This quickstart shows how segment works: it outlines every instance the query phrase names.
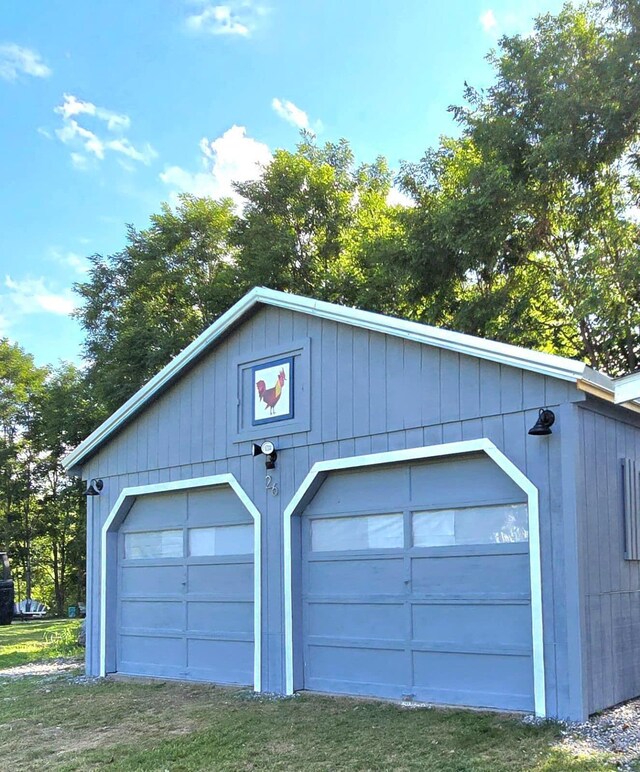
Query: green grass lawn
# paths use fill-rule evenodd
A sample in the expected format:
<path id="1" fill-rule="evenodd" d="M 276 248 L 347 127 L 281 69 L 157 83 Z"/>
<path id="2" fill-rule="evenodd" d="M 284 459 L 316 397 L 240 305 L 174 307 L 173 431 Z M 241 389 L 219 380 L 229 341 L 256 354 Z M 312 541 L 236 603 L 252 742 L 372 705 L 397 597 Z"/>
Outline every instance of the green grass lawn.
<path id="1" fill-rule="evenodd" d="M 614 768 L 606 757 L 576 757 L 558 745 L 558 728 L 551 723 L 537 728 L 523 725 L 517 718 L 497 714 L 447 710 L 405 709 L 393 704 L 313 696 L 276 700 L 256 697 L 247 691 L 165 682 L 131 682 L 105 681 L 78 683 L 60 676 L 54 680 L 30 678 L 17 681 L 0 680 L 0 744 L 3 769 L 92 770 L 422 770 L 426 772 L 498 772 L 529 770 L 540 772 L 586 772 Z"/>
<path id="2" fill-rule="evenodd" d="M 76 640 L 80 622 L 76 620 L 48 620 L 44 621 L 16 622 L 7 626 L 0 626 L 0 670 L 24 664 L 62 657 L 83 657 L 83 650 L 76 645 Z"/>
<path id="3" fill-rule="evenodd" d="M 389 703 L 308 695 L 274 700 L 244 690 L 170 682 L 95 680 L 84 681 L 64 674 L 51 677 L 29 677 L 16 680 L 0 676 L 0 768 L 15 770 L 210 770 L 420 770 L 426 772 L 591 772 L 614 769 L 612 758 L 604 756 L 577 757 L 559 744 L 560 733 L 557 725 L 526 726 L 516 716 L 456 710 L 408 709 Z M 37 622 L 0 629 L 0 668 L 26 662 L 78 653 L 69 642 L 77 622 Z"/>

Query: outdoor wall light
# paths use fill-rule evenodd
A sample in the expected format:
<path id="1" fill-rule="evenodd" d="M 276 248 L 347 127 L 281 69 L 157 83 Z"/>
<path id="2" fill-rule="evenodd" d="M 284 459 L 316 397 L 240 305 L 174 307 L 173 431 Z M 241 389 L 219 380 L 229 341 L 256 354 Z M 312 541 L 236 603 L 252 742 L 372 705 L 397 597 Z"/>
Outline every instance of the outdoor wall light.
<path id="1" fill-rule="evenodd" d="M 277 457 L 277 452 L 272 441 L 265 441 L 260 444 L 253 444 L 252 449 L 252 454 L 254 457 L 263 454 L 265 457 L 265 465 L 268 470 L 275 468 L 275 464 Z"/>
<path id="2" fill-rule="evenodd" d="M 536 436 L 541 436 L 550 435 L 552 432 L 551 427 L 555 421 L 555 415 L 553 411 L 542 407 L 539 411 L 539 415 L 537 420 L 533 427 L 529 429 L 528 434 Z"/>
<path id="3" fill-rule="evenodd" d="M 101 494 L 99 493 L 103 490 L 104 484 L 103 479 L 94 479 L 96 478 L 90 480 L 90 481 L 84 495 L 89 496 L 96 496 Z"/>

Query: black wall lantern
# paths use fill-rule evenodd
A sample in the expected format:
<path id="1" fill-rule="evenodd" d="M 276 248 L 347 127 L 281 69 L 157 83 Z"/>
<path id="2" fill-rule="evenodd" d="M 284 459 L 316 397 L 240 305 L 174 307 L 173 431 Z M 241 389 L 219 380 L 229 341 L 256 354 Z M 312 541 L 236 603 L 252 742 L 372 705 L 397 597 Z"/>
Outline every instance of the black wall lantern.
<path id="1" fill-rule="evenodd" d="M 252 451 L 252 455 L 255 457 L 262 454 L 265 455 L 265 466 L 267 470 L 271 470 L 275 468 L 275 464 L 277 457 L 277 452 L 272 441 L 264 441 L 261 445 L 253 444 Z"/>
<path id="2" fill-rule="evenodd" d="M 539 410 L 539 415 L 537 420 L 533 427 L 529 429 L 528 434 L 536 436 L 543 436 L 552 434 L 551 426 L 555 423 L 555 415 L 553 411 L 549 409 L 543 408 Z"/>
<path id="3" fill-rule="evenodd" d="M 101 494 L 99 493 L 103 490 L 104 484 L 103 479 L 94 479 L 96 478 L 90 480 L 90 481 L 84 495 L 89 496 L 96 496 Z"/>

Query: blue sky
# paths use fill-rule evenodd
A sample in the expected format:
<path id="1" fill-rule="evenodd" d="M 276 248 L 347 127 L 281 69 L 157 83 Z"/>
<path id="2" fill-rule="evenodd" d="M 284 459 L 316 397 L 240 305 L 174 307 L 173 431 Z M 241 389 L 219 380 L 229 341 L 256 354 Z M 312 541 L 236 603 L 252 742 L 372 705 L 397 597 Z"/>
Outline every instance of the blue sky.
<path id="1" fill-rule="evenodd" d="M 277 147 L 294 148 L 300 127 L 311 127 L 322 141 L 349 138 L 360 162 L 384 154 L 395 168 L 401 159 L 416 160 L 444 134 L 455 131 L 446 107 L 460 102 L 464 81 L 480 87 L 491 82 L 491 70 L 483 58 L 502 33 L 529 32 L 534 15 L 560 9 L 558 0 L 448 0 L 221 0 L 224 4 L 202 0 L 38 0 L 28 3 L 3 3 L 0 12 L 0 260 L 0 334 L 18 342 L 42 364 L 80 358 L 81 330 L 69 314 L 78 301 L 70 288 L 85 275 L 88 254 L 117 252 L 125 243 L 127 222 L 143 229 L 162 201 L 172 201 L 180 190 L 217 196 L 230 193 L 231 179 L 249 179 Z"/>

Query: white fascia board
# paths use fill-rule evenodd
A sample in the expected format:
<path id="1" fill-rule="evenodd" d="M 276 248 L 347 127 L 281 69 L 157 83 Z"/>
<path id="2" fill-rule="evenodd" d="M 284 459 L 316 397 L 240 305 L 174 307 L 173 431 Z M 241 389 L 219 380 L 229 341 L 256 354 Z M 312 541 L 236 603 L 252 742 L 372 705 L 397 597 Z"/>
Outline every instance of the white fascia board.
<path id="1" fill-rule="evenodd" d="M 260 303 L 299 312 L 440 348 L 576 383 L 581 380 L 596 382 L 600 386 L 613 392 L 612 381 L 606 376 L 591 370 L 582 362 L 431 326 L 265 288 L 259 287 L 253 289 L 200 335 L 106 420 L 76 448 L 62 460 L 66 471 L 80 464 L 86 456 L 93 452 L 112 434 L 131 418 L 165 386 L 256 305 Z"/>
<path id="2" fill-rule="evenodd" d="M 620 404 L 637 400 L 640 400 L 640 372 L 638 372 L 619 378 L 614 381 L 614 400 L 615 404 Z"/>
<path id="3" fill-rule="evenodd" d="M 587 367 L 584 363 L 574 360 L 436 327 L 362 310 L 267 289 L 260 288 L 260 301 L 290 310 L 305 312 L 316 316 L 433 346 L 562 379 L 572 381 L 584 377 Z"/>

